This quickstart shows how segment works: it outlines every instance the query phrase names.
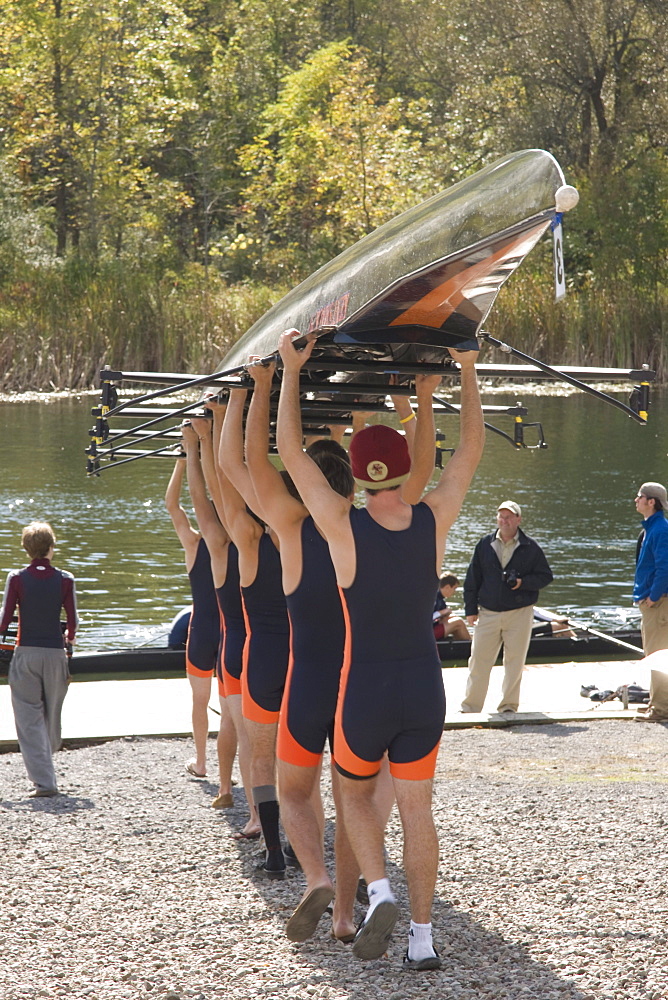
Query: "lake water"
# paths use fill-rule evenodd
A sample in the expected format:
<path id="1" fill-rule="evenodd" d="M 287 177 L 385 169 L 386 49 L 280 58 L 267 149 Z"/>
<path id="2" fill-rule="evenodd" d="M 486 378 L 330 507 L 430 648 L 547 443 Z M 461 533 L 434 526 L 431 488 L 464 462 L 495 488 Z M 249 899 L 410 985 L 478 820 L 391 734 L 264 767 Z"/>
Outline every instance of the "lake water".
<path id="1" fill-rule="evenodd" d="M 182 552 L 162 502 L 172 463 L 169 459 L 142 460 L 103 472 L 97 479 L 85 477 L 85 454 L 95 395 L 61 399 L 45 396 L 38 401 L 16 401 L 0 403 L 0 424 L 4 462 L 0 493 L 0 573 L 26 563 L 20 544 L 20 528 L 31 520 L 46 519 L 59 536 L 55 564 L 76 574 L 81 623 L 78 649 L 105 649 L 151 641 L 159 644 L 173 615 L 190 600 Z M 541 603 L 597 625 L 612 626 L 639 619 L 631 604 L 635 542 L 640 524 L 632 501 L 642 480 L 668 480 L 668 439 L 664 430 L 668 399 L 666 390 L 654 390 L 649 426 L 642 427 L 617 410 L 585 394 L 558 395 L 506 389 L 484 394 L 485 402 L 510 405 L 520 398 L 530 410 L 526 420 L 541 420 L 549 448 L 517 452 L 498 436 L 488 433 L 484 456 L 461 515 L 451 531 L 445 565 L 463 578 L 475 541 L 494 527 L 497 503 L 512 498 L 523 506 L 523 528 L 545 548 L 556 581 L 541 594 Z M 446 446 L 457 442 L 457 417 L 443 417 L 438 423 L 447 436 Z M 511 417 L 488 417 L 489 421 L 512 434 Z"/>

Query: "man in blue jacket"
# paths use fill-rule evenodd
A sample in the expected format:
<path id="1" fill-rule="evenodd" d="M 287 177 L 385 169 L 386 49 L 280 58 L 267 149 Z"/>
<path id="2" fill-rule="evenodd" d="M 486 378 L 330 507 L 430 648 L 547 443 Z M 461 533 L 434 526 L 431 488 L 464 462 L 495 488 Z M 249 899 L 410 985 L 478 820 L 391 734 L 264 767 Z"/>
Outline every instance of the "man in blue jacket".
<path id="1" fill-rule="evenodd" d="M 665 650 L 666 665 L 668 669 L 668 521 L 664 513 L 668 508 L 668 493 L 660 483 L 648 482 L 641 485 L 635 498 L 636 510 L 643 519 L 643 530 L 639 539 L 633 595 L 633 600 L 641 610 L 641 631 L 644 651 L 646 655 Z M 646 721 L 659 722 L 668 720 L 668 694 L 662 690 L 660 698 L 656 683 L 655 670 L 653 670 L 648 710 L 646 714 L 639 713 L 636 718 Z"/>
<path id="2" fill-rule="evenodd" d="M 491 671 L 503 642 L 504 679 L 498 712 L 514 712 L 518 710 L 521 678 L 530 641 L 534 607 L 540 590 L 552 581 L 553 575 L 541 547 L 520 529 L 521 509 L 515 501 L 503 501 L 497 511 L 497 530 L 482 538 L 477 545 L 466 575 L 464 587 L 465 612 L 469 626 L 477 622 L 473 635 L 466 694 L 460 710 L 465 713 L 479 713 L 483 709 Z"/>

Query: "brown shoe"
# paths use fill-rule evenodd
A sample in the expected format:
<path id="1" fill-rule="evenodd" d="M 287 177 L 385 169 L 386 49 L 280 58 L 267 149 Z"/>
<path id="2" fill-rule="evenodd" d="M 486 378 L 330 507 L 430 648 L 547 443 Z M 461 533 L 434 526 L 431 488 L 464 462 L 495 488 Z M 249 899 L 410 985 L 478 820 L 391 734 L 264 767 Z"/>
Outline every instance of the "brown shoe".
<path id="1" fill-rule="evenodd" d="M 211 804 L 212 807 L 217 809 L 230 808 L 234 806 L 234 801 L 231 793 L 224 793 L 216 796 L 213 800 Z"/>

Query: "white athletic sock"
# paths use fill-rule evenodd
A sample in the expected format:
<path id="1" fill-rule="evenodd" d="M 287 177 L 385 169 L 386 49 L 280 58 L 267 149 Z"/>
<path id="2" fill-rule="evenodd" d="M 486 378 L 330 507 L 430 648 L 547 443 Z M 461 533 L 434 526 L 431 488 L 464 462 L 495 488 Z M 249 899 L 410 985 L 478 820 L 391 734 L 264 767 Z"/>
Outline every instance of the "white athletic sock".
<path id="1" fill-rule="evenodd" d="M 389 881 L 386 877 L 369 883 L 367 887 L 369 902 L 369 907 L 364 920 L 365 924 L 374 910 L 379 903 L 388 901 L 395 902 L 395 898 L 391 890 Z"/>
<path id="2" fill-rule="evenodd" d="M 420 961 L 434 956 L 435 952 L 432 939 L 432 924 L 418 924 L 411 920 L 408 942 L 408 958 L 415 961 Z"/>

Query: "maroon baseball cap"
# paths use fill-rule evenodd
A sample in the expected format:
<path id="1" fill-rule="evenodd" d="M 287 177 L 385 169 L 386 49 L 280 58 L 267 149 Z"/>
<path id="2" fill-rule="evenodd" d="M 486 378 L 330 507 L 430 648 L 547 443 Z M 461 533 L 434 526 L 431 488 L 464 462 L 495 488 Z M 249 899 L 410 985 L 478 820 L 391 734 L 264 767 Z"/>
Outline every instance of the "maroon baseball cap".
<path id="1" fill-rule="evenodd" d="M 399 485 L 409 476 L 411 463 L 407 443 L 405 437 L 392 428 L 382 424 L 375 424 L 367 427 L 355 434 L 350 443 L 349 452 L 353 475 L 358 485 L 365 489 L 382 489 Z"/>

